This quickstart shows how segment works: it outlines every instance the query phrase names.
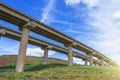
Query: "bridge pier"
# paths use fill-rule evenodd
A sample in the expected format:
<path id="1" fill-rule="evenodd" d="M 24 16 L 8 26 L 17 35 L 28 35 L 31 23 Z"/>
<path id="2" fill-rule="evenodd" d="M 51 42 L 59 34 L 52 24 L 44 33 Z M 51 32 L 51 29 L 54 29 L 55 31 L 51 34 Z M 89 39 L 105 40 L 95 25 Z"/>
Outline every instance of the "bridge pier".
<path id="1" fill-rule="evenodd" d="M 89 59 L 89 66 L 93 66 L 93 57 L 92 53 L 87 53 L 87 54 L 89 57 L 88 61 Z"/>
<path id="2" fill-rule="evenodd" d="M 84 61 L 84 65 L 87 66 L 88 64 L 88 62 L 86 58 L 85 60 L 82 61 Z"/>
<path id="3" fill-rule="evenodd" d="M 97 66 L 96 62 L 95 64 L 94 62 L 94 66 Z"/>
<path id="4" fill-rule="evenodd" d="M 100 66 L 104 66 L 103 60 L 100 60 Z"/>
<path id="5" fill-rule="evenodd" d="M 94 66 L 98 66 L 98 63 L 94 63 Z"/>
<path id="6" fill-rule="evenodd" d="M 47 64 L 48 62 L 48 53 L 49 49 L 52 49 L 52 47 L 53 46 L 49 45 L 46 47 L 42 47 L 42 50 L 44 50 L 43 63 L 43 64 Z"/>
<path id="7" fill-rule="evenodd" d="M 34 28 L 33 24 L 32 26 L 31 23 L 32 22 L 28 23 L 22 27 L 22 33 L 20 45 L 18 57 L 16 67 L 16 71 L 19 72 L 23 72 L 24 70 L 24 63 L 26 55 L 27 46 L 28 42 L 29 34 L 30 29 Z"/>
<path id="8" fill-rule="evenodd" d="M 73 50 L 72 50 L 74 45 L 75 47 L 77 44 L 78 43 L 74 42 L 73 43 L 65 45 L 65 47 L 68 47 L 68 65 L 71 66 L 73 65 Z"/>
<path id="9" fill-rule="evenodd" d="M 68 65 L 71 66 L 73 65 L 73 55 L 72 46 L 70 44 L 68 47 Z"/>
<path id="10" fill-rule="evenodd" d="M 48 61 L 48 48 L 45 48 L 44 51 L 43 63 L 43 64 L 47 64 L 48 63 L 47 59 Z"/>

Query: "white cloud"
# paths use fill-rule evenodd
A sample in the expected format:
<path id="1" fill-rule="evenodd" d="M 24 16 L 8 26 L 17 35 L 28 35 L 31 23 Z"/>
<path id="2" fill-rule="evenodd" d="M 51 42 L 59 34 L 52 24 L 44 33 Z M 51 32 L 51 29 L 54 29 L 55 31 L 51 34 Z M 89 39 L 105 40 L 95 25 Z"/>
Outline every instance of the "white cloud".
<path id="1" fill-rule="evenodd" d="M 92 46 L 93 44 L 94 48 L 102 52 L 107 56 L 111 58 L 111 59 L 115 61 L 119 64 L 120 64 L 120 56 L 119 52 L 120 54 L 120 48 L 119 50 L 120 44 L 119 46 L 120 42 L 120 9 L 119 11 L 120 7 L 120 1 L 118 0 L 107 0 L 105 1 L 101 1 L 101 4 L 98 5 L 98 9 L 95 11 L 91 11 L 90 15 L 93 19 L 94 17 L 94 21 L 91 21 L 90 23 L 95 29 L 99 31 L 98 33 L 94 33 L 95 37 L 96 39 L 97 37 L 97 41 L 93 39 L 93 40 L 94 41 L 90 42 Z"/>
<path id="2" fill-rule="evenodd" d="M 42 48 L 28 48 L 27 51 L 27 56 L 43 56 L 44 55 L 44 51 L 42 50 L 40 49 Z"/>
<path id="3" fill-rule="evenodd" d="M 84 61 L 81 59 L 74 57 L 73 58 L 73 63 L 80 64 L 84 65 Z M 68 58 L 64 58 L 63 60 L 67 60 L 68 62 Z"/>
<path id="4" fill-rule="evenodd" d="M 120 4 L 119 6 L 120 2 L 119 0 L 80 0 L 80 2 L 79 2 L 75 4 L 79 4 L 81 1 L 84 2 L 88 6 L 87 8 L 89 12 L 88 13 L 88 14 L 90 17 L 91 18 L 87 17 L 90 19 L 86 22 L 89 26 L 90 24 L 89 28 L 94 29 L 96 31 L 85 32 L 86 36 L 82 37 L 84 38 L 83 40 L 87 41 L 87 44 L 96 50 L 100 51 L 102 53 L 118 63 L 120 66 L 120 48 L 119 50 L 120 46 Z M 75 33 L 79 35 L 80 36 L 76 36 L 77 40 L 79 38 L 80 42 L 81 40 L 81 35 L 84 35 L 84 31 L 83 33 L 78 33 L 80 32 L 70 29 L 68 30 L 67 31 L 71 33 Z M 75 0 L 73 0 L 70 2 L 72 7 L 73 4 L 71 3 Z M 92 7 L 97 6 L 97 8 L 93 9 L 90 8 L 94 8 Z M 81 30 L 81 27 L 76 27 L 80 29 L 77 30 Z M 89 36 L 88 40 L 87 37 L 87 36 Z M 80 11 L 76 12 L 76 13 L 80 13 L 78 12 Z M 73 25 L 73 29 L 75 28 Z M 87 30 L 88 28 L 89 27 L 86 27 Z M 66 0 L 69 1 L 71 0 Z M 67 4 L 68 6 L 68 1 Z M 91 36 L 91 38 L 89 37 Z M 90 38 L 90 41 L 89 39 Z"/>
<path id="5" fill-rule="evenodd" d="M 28 48 L 27 51 L 27 56 L 41 56 L 41 58 L 44 54 L 44 51 L 40 48 Z M 53 51 L 50 50 L 48 54 L 49 55 L 53 55 L 57 52 Z"/>
<path id="6" fill-rule="evenodd" d="M 113 15 L 113 18 L 117 19 L 115 18 L 120 18 L 120 11 L 116 11 Z"/>
<path id="7" fill-rule="evenodd" d="M 82 0 L 82 2 L 83 2 L 89 6 L 89 7 L 93 7 L 97 5 L 99 1 L 100 0 Z"/>
<path id="8" fill-rule="evenodd" d="M 73 57 L 73 62 L 79 64 L 84 64 L 84 63 L 81 59 Z"/>
<path id="9" fill-rule="evenodd" d="M 81 0 L 65 0 L 66 5 L 74 5 L 79 4 Z"/>
<path id="10" fill-rule="evenodd" d="M 54 8 L 55 4 L 55 0 L 50 0 L 46 7 L 43 9 L 42 18 L 41 20 L 42 22 L 49 21 L 49 19 L 52 19 L 52 13 L 51 12 Z"/>
<path id="11" fill-rule="evenodd" d="M 6 38 L 2 37 L 0 41 L 1 46 L 0 47 L 0 55 L 14 55 L 18 54 L 18 50 L 19 44 L 18 45 L 17 41 Z M 5 41 L 5 42 L 4 43 L 4 41 Z M 13 43 L 14 43 L 14 44 L 13 45 Z"/>
<path id="12" fill-rule="evenodd" d="M 97 5 L 99 1 L 100 0 L 65 0 L 66 5 L 70 5 L 71 6 L 79 4 L 81 2 L 87 4 L 88 7 L 93 7 Z"/>
<path id="13" fill-rule="evenodd" d="M 49 54 L 47 55 L 52 55 L 56 54 L 56 52 L 51 50 L 49 50 Z"/>
<path id="14" fill-rule="evenodd" d="M 29 56 L 33 56 L 42 57 L 44 55 L 44 51 L 40 48 L 27 48 L 27 52 L 26 55 Z M 18 46 L 18 44 L 16 47 L 4 48 L 0 48 L 1 54 L 0 55 L 18 55 L 18 49 L 19 51 Z M 53 55 L 57 52 L 51 50 L 49 50 L 48 55 Z"/>
<path id="15" fill-rule="evenodd" d="M 69 25 L 73 24 L 73 23 L 65 21 L 58 20 L 52 19 L 51 18 L 50 22 L 57 23 L 59 23 Z"/>
<path id="16" fill-rule="evenodd" d="M 116 22 L 116 24 L 120 25 L 120 10 L 118 11 L 116 11 L 113 15 L 112 17 L 114 22 Z"/>
<path id="17" fill-rule="evenodd" d="M 63 32 L 67 32 L 77 34 L 81 34 L 83 32 L 74 30 L 71 29 L 69 29 Z"/>
<path id="18" fill-rule="evenodd" d="M 1 52 L 0 55 L 14 55 L 18 54 L 18 50 L 17 52 L 18 48 L 16 46 L 17 46 L 17 45 L 13 47 L 7 48 L 2 48 L 1 46 L 0 51 Z"/>

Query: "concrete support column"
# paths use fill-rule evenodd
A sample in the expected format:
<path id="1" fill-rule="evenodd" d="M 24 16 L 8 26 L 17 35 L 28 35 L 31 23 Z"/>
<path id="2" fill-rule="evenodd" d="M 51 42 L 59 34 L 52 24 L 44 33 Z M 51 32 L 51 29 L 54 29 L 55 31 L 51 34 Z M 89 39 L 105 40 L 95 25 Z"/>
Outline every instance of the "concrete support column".
<path id="1" fill-rule="evenodd" d="M 32 26 L 30 21 L 28 24 L 27 22 L 27 24 L 23 26 L 22 31 L 22 33 L 20 45 L 18 57 L 16 67 L 16 71 L 19 72 L 23 72 L 24 70 L 24 63 L 26 55 L 27 46 L 28 42 L 29 34 L 30 29 L 33 29 L 35 26 L 34 27 L 32 23 Z"/>
<path id="2" fill-rule="evenodd" d="M 47 64 L 48 62 L 47 63 L 48 57 L 48 48 L 45 48 L 44 51 L 43 63 L 43 64 Z"/>
<path id="3" fill-rule="evenodd" d="M 73 65 L 73 55 L 72 46 L 70 44 L 68 47 L 68 65 L 71 66 Z"/>
<path id="4" fill-rule="evenodd" d="M 101 66 L 104 66 L 103 60 L 100 61 Z"/>
<path id="5" fill-rule="evenodd" d="M 77 42 L 73 42 L 69 44 L 66 44 L 63 46 L 68 47 L 68 65 L 71 66 L 73 65 L 73 56 L 74 54 L 72 50 L 73 46 L 77 46 Z"/>
<path id="6" fill-rule="evenodd" d="M 92 54 L 89 54 L 89 58 L 90 66 L 93 66 L 93 58 Z"/>
<path id="7" fill-rule="evenodd" d="M 94 66 L 97 66 L 97 63 L 94 63 Z"/>
<path id="8" fill-rule="evenodd" d="M 23 72 L 24 68 L 24 64 L 26 53 L 28 41 L 29 33 L 29 29 L 25 28 L 23 28 L 23 30 L 20 44 L 19 53 L 16 67 L 16 71 L 19 72 Z"/>
<path id="9" fill-rule="evenodd" d="M 85 67 L 86 66 L 88 65 L 88 61 L 86 60 L 84 60 Z"/>
<path id="10" fill-rule="evenodd" d="M 49 49 L 52 49 L 54 47 L 51 45 L 47 45 L 49 46 L 45 46 L 40 49 L 44 50 L 43 63 L 43 64 L 47 64 L 48 63 L 47 59 L 48 61 L 48 53 Z"/>

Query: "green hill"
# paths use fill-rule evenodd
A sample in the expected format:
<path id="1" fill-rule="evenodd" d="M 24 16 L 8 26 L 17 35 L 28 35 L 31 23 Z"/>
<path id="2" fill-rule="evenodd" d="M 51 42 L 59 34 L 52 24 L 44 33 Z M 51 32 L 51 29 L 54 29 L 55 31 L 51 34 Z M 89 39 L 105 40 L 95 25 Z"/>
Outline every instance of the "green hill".
<path id="1" fill-rule="evenodd" d="M 38 62 L 34 62 L 36 59 L 37 61 L 36 56 L 34 60 L 33 57 L 31 57 L 30 63 L 25 64 L 25 72 L 18 73 L 14 71 L 16 65 L 14 64 L 4 66 L 0 66 L 0 80 L 120 80 L 120 68 L 118 67 L 98 67 L 82 66 L 77 65 L 71 66 L 69 66 L 65 63 L 61 63 L 60 64 L 61 60 L 58 60 L 58 64 L 57 61 L 53 59 L 53 63 L 51 62 L 50 62 L 46 65 L 43 64 L 38 60 Z M 32 60 L 33 58 L 33 62 L 32 61 Z M 64 62 L 66 62 L 65 60 Z"/>
<path id="2" fill-rule="evenodd" d="M 7 65 L 12 64 L 16 64 L 17 59 L 17 55 L 2 55 L 4 56 L 0 56 L 0 65 Z M 30 64 L 38 62 L 43 62 L 43 58 L 41 57 L 27 56 L 26 59 L 25 63 L 28 64 Z M 48 62 L 53 63 L 60 63 L 67 64 L 67 61 L 65 60 L 63 60 L 55 58 L 48 58 Z"/>

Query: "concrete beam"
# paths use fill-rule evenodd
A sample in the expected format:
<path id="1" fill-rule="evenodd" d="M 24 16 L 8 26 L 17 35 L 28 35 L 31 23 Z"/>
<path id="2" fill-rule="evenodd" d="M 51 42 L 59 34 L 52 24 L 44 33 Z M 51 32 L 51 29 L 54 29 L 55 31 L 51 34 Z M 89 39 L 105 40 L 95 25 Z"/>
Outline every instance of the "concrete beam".
<path id="1" fill-rule="evenodd" d="M 5 31 L 2 29 L 0 29 L 0 36 L 5 35 Z"/>
<path id="2" fill-rule="evenodd" d="M 2 29 L 0 29 L 0 38 L 1 40 L 1 36 L 5 35 L 5 31 Z"/>
<path id="3" fill-rule="evenodd" d="M 77 46 L 77 42 L 73 42 L 70 44 L 66 44 L 63 46 L 67 47 L 70 46 L 74 47 Z"/>

